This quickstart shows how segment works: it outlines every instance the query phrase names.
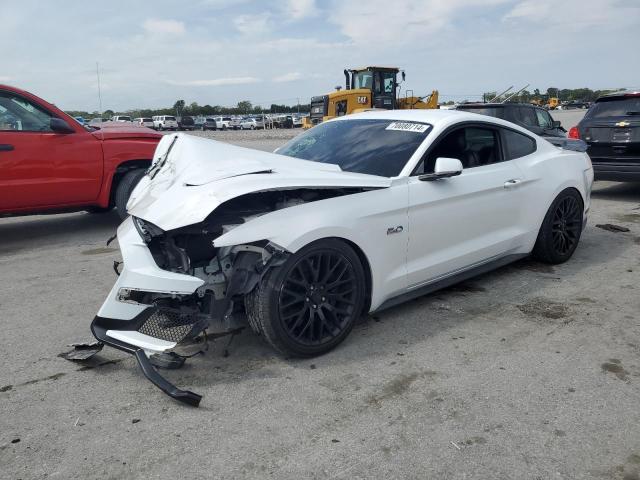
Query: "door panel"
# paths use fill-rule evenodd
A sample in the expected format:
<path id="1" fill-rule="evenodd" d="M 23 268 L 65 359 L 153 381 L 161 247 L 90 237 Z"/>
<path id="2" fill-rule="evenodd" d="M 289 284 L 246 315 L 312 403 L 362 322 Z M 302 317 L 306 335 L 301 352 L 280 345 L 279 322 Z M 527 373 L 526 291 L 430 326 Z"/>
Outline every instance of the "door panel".
<path id="1" fill-rule="evenodd" d="M 11 144 L 14 150 L 0 153 L 0 210 L 8 210 L 44 206 L 50 206 L 89 202 L 97 199 L 100 189 L 103 170 L 101 145 L 99 141 L 89 134 L 65 134 L 26 132 L 0 132 L 0 144 Z"/>
<path id="2" fill-rule="evenodd" d="M 519 202 L 518 196 L 520 172 L 512 161 L 464 170 L 460 176 L 428 183 L 412 178 L 409 187 L 409 221 L 411 234 L 409 244 L 408 263 L 409 285 L 416 285 L 506 253 L 517 247 L 517 240 L 522 233 L 518 225 Z"/>
<path id="3" fill-rule="evenodd" d="M 0 144 L 5 146 L 0 152 L 0 211 L 11 211 L 26 210 L 41 207 L 52 207 L 86 203 L 96 200 L 100 191 L 103 169 L 103 159 L 101 142 L 88 132 L 79 129 L 74 133 L 62 134 L 52 132 L 49 125 L 52 114 L 44 107 L 12 92 L 0 92 Z"/>
<path id="4" fill-rule="evenodd" d="M 410 237 L 408 251 L 408 267 L 409 285 L 415 287 L 446 275 L 509 253 L 519 247 L 524 234 L 518 220 L 521 201 L 522 173 L 512 160 L 464 169 L 460 176 L 433 181 L 420 181 L 417 176 L 409 180 L 409 213 Z M 439 156 L 456 155 L 450 142 L 454 132 L 446 137 L 435 149 Z M 473 157 L 468 157 L 473 145 L 467 144 L 465 151 L 459 153 L 457 159 L 467 155 L 467 165 Z M 427 165 L 435 160 L 427 157 Z"/>

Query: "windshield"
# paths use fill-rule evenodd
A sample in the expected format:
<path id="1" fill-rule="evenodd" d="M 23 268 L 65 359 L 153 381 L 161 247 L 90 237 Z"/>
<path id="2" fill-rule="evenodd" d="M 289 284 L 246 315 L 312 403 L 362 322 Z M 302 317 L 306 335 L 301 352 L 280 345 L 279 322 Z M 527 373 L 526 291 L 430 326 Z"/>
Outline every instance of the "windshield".
<path id="1" fill-rule="evenodd" d="M 165 116 L 165 121 L 175 121 L 176 119 L 175 117 L 171 116 Z"/>
<path id="2" fill-rule="evenodd" d="M 278 150 L 277 154 L 324 163 L 336 164 L 344 171 L 354 172 L 387 177 L 398 176 L 409 159 L 424 140 L 431 129 L 431 125 L 424 123 L 371 119 L 373 120 L 352 120 L 327 122 L 318 125 L 290 141 Z"/>
<path id="3" fill-rule="evenodd" d="M 640 96 L 636 97 L 613 97 L 601 100 L 594 104 L 587 113 L 585 117 L 594 118 L 599 118 L 625 116 L 640 115 Z"/>
<path id="4" fill-rule="evenodd" d="M 129 122 L 131 121 L 131 117 L 127 116 L 120 116 L 117 118 L 121 121 L 129 121 Z"/>
<path id="5" fill-rule="evenodd" d="M 364 88 L 371 89 L 372 87 L 373 76 L 372 72 L 368 71 L 363 71 L 355 74 L 354 79 L 354 86 L 356 89 L 360 88 Z"/>
<path id="6" fill-rule="evenodd" d="M 142 121 L 145 122 L 151 122 L 154 121 L 150 118 L 143 118 Z"/>

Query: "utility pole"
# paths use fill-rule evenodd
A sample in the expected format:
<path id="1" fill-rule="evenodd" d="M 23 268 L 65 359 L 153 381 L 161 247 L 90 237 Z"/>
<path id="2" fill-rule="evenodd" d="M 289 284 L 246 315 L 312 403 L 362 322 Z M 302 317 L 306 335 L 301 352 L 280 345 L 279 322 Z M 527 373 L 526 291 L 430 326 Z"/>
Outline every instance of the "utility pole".
<path id="1" fill-rule="evenodd" d="M 99 110 L 100 116 L 102 119 L 102 107 L 101 92 L 100 79 L 99 68 L 99 64 L 97 61 L 96 64 L 97 84 L 98 88 L 99 106 Z"/>

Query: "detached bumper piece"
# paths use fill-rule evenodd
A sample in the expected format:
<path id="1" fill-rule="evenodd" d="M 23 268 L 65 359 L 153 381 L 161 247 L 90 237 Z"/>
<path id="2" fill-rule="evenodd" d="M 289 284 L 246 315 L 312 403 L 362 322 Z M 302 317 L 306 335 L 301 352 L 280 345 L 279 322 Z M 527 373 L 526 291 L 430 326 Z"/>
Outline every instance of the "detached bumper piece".
<path id="1" fill-rule="evenodd" d="M 161 353 L 172 348 L 183 339 L 192 333 L 197 326 L 174 310 L 155 307 L 150 307 L 131 320 L 114 319 L 96 316 L 91 325 L 91 330 L 96 339 L 105 344 L 134 355 L 145 377 L 165 393 L 174 399 L 189 405 L 197 407 L 203 397 L 193 392 L 180 389 L 161 376 L 151 363 L 147 354 L 154 354 Z"/>

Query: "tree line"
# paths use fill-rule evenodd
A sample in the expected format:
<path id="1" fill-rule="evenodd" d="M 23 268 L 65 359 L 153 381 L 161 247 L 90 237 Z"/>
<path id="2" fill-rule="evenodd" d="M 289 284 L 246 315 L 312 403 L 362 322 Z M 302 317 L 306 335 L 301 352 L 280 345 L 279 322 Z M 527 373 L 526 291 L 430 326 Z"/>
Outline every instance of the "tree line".
<path id="1" fill-rule="evenodd" d="M 309 113 L 311 104 L 287 105 L 271 104 L 270 108 L 264 108 L 259 105 L 253 105 L 251 101 L 245 100 L 241 101 L 234 107 L 204 105 L 202 106 L 195 102 L 188 104 L 182 99 L 176 101 L 172 107 L 161 108 L 157 109 L 132 109 L 124 111 L 116 111 L 109 109 L 101 113 L 97 111 L 90 112 L 86 111 L 67 111 L 67 113 L 73 116 L 81 116 L 85 118 L 94 118 L 96 117 L 109 118 L 115 115 L 127 115 L 133 118 L 144 117 L 150 117 L 158 115 L 189 116 L 245 115 L 253 114 L 280 113 Z"/>

